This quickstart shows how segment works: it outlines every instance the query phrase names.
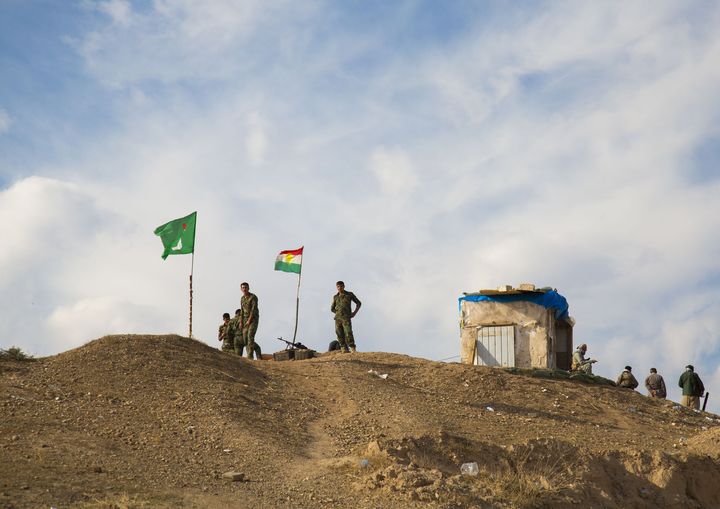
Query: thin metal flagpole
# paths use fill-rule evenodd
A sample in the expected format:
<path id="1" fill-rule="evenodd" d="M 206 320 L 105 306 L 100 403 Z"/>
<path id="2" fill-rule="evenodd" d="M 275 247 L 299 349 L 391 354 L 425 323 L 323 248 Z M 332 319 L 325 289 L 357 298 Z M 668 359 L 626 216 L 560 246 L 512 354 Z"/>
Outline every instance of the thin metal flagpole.
<path id="1" fill-rule="evenodd" d="M 293 344 L 295 343 L 296 339 L 297 329 L 298 325 L 299 305 L 299 294 L 300 288 L 301 272 L 302 268 L 301 268 L 299 273 L 298 274 L 297 296 L 296 299 L 296 316 L 294 333 L 293 338 Z M 302 267 L 302 263 L 301 266 Z"/>
<path id="2" fill-rule="evenodd" d="M 194 245 L 193 250 L 191 262 L 191 272 L 189 278 L 189 333 L 188 337 L 192 339 L 192 317 L 193 295 L 193 288 L 192 284 L 193 280 L 194 260 Z"/>

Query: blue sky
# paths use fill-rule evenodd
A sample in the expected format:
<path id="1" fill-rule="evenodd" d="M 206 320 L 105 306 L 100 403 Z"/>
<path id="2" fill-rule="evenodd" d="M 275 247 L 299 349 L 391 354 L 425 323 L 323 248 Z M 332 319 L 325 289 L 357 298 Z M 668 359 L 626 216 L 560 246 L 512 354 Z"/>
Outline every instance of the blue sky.
<path id="1" fill-rule="evenodd" d="M 461 292 L 525 282 L 557 288 L 569 301 L 577 342 L 588 342 L 599 373 L 613 378 L 629 362 L 641 376 L 654 364 L 673 386 L 685 363 L 694 363 L 711 391 L 720 384 L 720 242 L 716 233 L 720 224 L 720 99 L 720 7 L 714 2 L 637 2 L 582 4 L 575 2 L 273 2 L 224 0 L 131 2 L 124 0 L 63 2 L 10 0 L 0 3 L 0 210 L 8 223 L 0 256 L 0 347 L 16 344 L 37 355 L 57 353 L 108 333 L 185 332 L 189 257 L 160 258 L 160 242 L 151 232 L 162 222 L 199 211 L 195 267 L 195 334 L 212 345 L 220 315 L 237 307 L 240 281 L 248 280 L 261 302 L 260 342 L 268 352 L 276 348 L 274 337 L 292 335 L 296 279 L 271 269 L 278 251 L 306 245 L 299 338 L 322 350 L 334 336 L 329 306 L 336 279 L 342 279 L 365 303 L 355 323 L 360 350 L 395 351 L 438 360 L 458 354 L 457 299 Z"/>

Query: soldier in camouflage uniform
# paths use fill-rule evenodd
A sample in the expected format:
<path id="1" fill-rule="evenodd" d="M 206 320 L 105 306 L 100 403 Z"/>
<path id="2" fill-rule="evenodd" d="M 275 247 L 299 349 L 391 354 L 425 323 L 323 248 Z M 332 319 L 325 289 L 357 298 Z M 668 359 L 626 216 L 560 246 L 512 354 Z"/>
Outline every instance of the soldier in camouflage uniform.
<path id="1" fill-rule="evenodd" d="M 340 351 L 344 353 L 347 352 L 349 347 L 351 352 L 355 352 L 356 348 L 352 328 L 351 320 L 357 313 L 361 306 L 360 300 L 351 292 L 345 290 L 345 285 L 343 281 L 337 281 L 336 286 L 338 292 L 333 298 L 331 310 L 334 314 L 335 325 L 337 341 L 340 345 Z M 354 311 L 350 308 L 353 301 L 356 306 Z"/>
<path id="2" fill-rule="evenodd" d="M 230 317 L 229 313 L 223 313 L 223 323 L 219 326 L 218 335 L 218 340 L 222 342 L 222 351 L 232 351 L 234 347 L 233 342 L 233 338 L 228 336 L 228 330 L 230 322 Z"/>
<path id="3" fill-rule="evenodd" d="M 242 334 L 242 327 L 240 326 L 241 314 L 241 309 L 237 309 L 235 312 L 235 316 L 230 320 L 228 327 L 228 336 L 232 339 L 234 347 L 235 353 L 242 356 L 244 344 Z"/>
<path id="4" fill-rule="evenodd" d="M 243 294 L 241 298 L 241 315 L 240 322 L 242 329 L 242 340 L 247 352 L 247 356 L 250 360 L 254 357 L 255 349 L 255 335 L 258 327 L 259 319 L 259 315 L 258 300 L 257 296 L 249 291 L 249 285 L 246 281 L 241 284 L 241 290 Z"/>

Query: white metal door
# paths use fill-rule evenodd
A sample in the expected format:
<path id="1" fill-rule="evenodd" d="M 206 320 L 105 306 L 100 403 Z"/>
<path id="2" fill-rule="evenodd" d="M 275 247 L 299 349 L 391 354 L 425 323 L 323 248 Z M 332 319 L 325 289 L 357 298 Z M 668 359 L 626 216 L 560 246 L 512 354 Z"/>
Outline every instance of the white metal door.
<path id="1" fill-rule="evenodd" d="M 515 346 L 513 325 L 508 325 L 504 326 L 482 326 L 478 328 L 478 334 L 475 364 L 489 366 L 515 366 L 514 348 Z"/>

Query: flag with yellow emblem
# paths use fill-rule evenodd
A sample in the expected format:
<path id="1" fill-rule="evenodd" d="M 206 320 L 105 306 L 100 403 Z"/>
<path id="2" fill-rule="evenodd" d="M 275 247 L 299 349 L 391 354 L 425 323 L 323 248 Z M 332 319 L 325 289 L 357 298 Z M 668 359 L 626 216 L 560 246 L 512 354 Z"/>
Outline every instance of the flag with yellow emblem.
<path id="1" fill-rule="evenodd" d="M 280 271 L 295 273 L 300 274 L 301 272 L 303 247 L 298 249 L 281 251 L 277 256 L 274 269 Z"/>

